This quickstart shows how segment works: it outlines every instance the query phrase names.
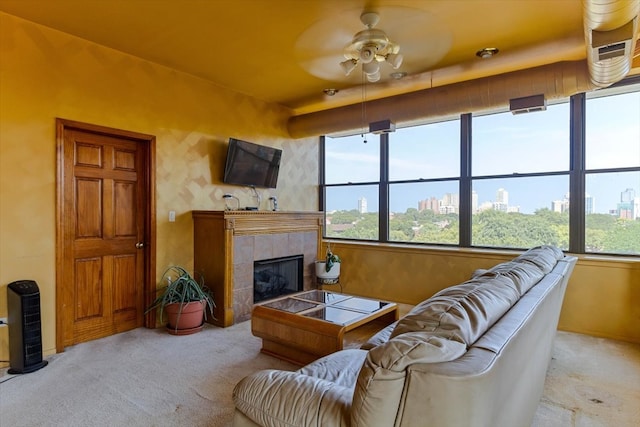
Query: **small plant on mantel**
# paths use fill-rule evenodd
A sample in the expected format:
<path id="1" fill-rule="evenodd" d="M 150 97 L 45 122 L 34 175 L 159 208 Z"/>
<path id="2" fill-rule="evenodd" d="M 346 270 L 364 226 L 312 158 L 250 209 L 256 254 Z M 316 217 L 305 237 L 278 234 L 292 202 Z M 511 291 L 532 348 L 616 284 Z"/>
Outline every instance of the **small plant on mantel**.
<path id="1" fill-rule="evenodd" d="M 145 313 L 160 307 L 160 321 L 163 322 L 164 311 L 168 312 L 168 322 L 167 329 L 171 334 L 182 335 L 198 332 L 202 329 L 203 324 L 207 317 L 207 310 L 213 317 L 213 310 L 215 303 L 211 292 L 204 283 L 204 278 L 197 282 L 184 268 L 177 266 L 171 266 L 164 271 L 160 283 L 167 283 L 167 286 L 158 290 L 159 294 L 147 309 Z"/>

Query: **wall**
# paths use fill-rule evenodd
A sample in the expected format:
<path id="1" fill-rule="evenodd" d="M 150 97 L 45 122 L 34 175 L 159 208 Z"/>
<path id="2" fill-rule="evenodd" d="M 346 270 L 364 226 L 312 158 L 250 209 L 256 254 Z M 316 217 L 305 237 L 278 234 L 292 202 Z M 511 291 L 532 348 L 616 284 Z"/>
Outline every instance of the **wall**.
<path id="1" fill-rule="evenodd" d="M 445 248 L 438 250 L 399 245 L 359 244 L 332 241 L 330 248 L 342 258 L 340 282 L 342 287 L 335 285 L 325 286 L 325 289 L 340 290 L 349 293 L 394 301 L 414 305 L 444 288 L 468 280 L 474 270 L 491 266 L 511 259 L 522 252 Z M 580 257 L 568 284 L 559 322 L 559 329 L 590 335 L 640 343 L 640 260 L 632 258 L 627 259 L 586 256 Z"/>
<path id="2" fill-rule="evenodd" d="M 251 194 L 244 188 L 220 185 L 226 142 L 230 136 L 283 148 L 283 159 L 278 188 L 272 191 L 262 191 L 265 208 L 269 194 L 276 194 L 282 210 L 317 210 L 317 175 L 318 161 L 317 138 L 291 140 L 286 134 L 286 121 L 290 113 L 284 108 L 259 101 L 214 85 L 201 79 L 172 70 L 0 12 L 0 317 L 7 317 L 6 286 L 14 280 L 33 279 L 39 284 L 41 294 L 44 355 L 55 353 L 55 198 L 56 182 L 55 117 L 156 135 L 157 260 L 158 277 L 167 265 L 177 263 L 191 268 L 193 264 L 193 229 L 190 211 L 194 209 L 224 209 L 222 194 L 233 191 L 247 205 Z M 8 330 L 4 326 L 0 330 L 0 360 L 8 360 Z M 176 210 L 176 223 L 168 223 L 168 210 Z"/>

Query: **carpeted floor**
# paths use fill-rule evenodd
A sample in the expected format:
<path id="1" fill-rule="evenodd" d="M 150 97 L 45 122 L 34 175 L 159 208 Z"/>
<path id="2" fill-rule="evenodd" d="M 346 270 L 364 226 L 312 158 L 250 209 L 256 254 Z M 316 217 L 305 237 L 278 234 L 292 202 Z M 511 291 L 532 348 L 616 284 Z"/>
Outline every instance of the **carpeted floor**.
<path id="1" fill-rule="evenodd" d="M 293 365 L 259 353 L 261 341 L 250 334 L 250 321 L 224 329 L 206 325 L 202 332 L 185 336 L 174 336 L 161 329 L 151 330 L 143 328 L 67 348 L 65 352 L 48 358 L 49 366 L 30 374 L 0 377 L 0 426 L 24 427 L 41 426 L 89 427 L 94 426 L 230 426 L 234 409 L 230 392 L 239 380 L 255 370 L 271 368 L 294 369 Z"/>
<path id="2" fill-rule="evenodd" d="M 41 426 L 87 427 L 94 426 L 231 426 L 233 410 L 231 390 L 239 380 L 253 371 L 270 368 L 293 370 L 296 366 L 259 353 L 260 340 L 250 334 L 250 322 L 244 322 L 225 329 L 208 326 L 200 333 L 187 336 L 172 336 L 161 330 L 138 329 L 110 337 L 70 347 L 63 353 L 47 358 L 49 365 L 33 373 L 22 375 L 7 375 L 7 369 L 0 370 L 0 426 L 24 427 Z M 635 426 L 640 416 L 638 405 L 640 401 L 640 346 L 561 332 L 558 336 L 543 398 L 534 421 L 534 427 L 595 426 Z"/>

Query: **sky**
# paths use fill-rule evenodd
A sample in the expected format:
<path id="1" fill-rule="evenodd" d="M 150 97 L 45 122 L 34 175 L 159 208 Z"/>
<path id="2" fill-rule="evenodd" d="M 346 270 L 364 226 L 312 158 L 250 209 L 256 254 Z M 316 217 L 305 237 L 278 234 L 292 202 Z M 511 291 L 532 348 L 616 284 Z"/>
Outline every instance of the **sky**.
<path id="1" fill-rule="evenodd" d="M 569 144 L 569 103 L 548 105 L 548 111 L 517 115 L 505 113 L 473 117 L 472 174 L 477 176 L 556 172 L 568 171 L 570 159 Z M 586 110 L 586 170 L 627 167 L 640 167 L 640 91 L 628 94 L 588 99 Z M 459 119 L 453 121 L 400 129 L 390 135 L 390 180 L 449 178 L 459 176 Z M 377 181 L 379 176 L 379 136 L 368 134 L 364 144 L 362 135 L 326 139 L 326 183 L 363 182 Z M 551 208 L 551 201 L 562 200 L 569 190 L 569 178 L 561 176 L 474 180 L 473 189 L 478 193 L 478 203 L 495 201 L 497 189 L 502 188 L 509 192 L 509 206 L 519 206 L 521 212 L 531 213 L 540 208 Z M 586 192 L 595 198 L 595 212 L 604 213 L 616 208 L 621 192 L 631 187 L 640 198 L 640 171 L 586 175 Z M 458 182 L 437 182 L 433 183 L 393 184 L 390 191 L 390 207 L 392 212 L 403 212 L 410 207 L 418 208 L 418 200 L 432 197 L 441 198 L 447 193 L 458 193 Z M 377 187 L 356 185 L 344 188 L 328 188 L 327 211 L 357 209 L 359 197 L 366 197 L 369 212 L 377 212 Z"/>

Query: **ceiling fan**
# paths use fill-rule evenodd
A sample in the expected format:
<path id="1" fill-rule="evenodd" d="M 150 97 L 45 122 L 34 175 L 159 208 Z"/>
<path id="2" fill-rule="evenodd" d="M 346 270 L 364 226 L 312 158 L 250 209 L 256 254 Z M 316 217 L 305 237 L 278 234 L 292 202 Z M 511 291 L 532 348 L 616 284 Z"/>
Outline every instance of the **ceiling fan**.
<path id="1" fill-rule="evenodd" d="M 351 86 L 361 85 L 363 76 L 359 73 L 353 72 L 356 68 L 360 70 L 367 62 L 362 61 L 362 55 L 366 56 L 368 62 L 365 71 L 371 69 L 373 78 L 377 77 L 382 82 L 396 79 L 395 75 L 414 75 L 425 71 L 439 62 L 448 51 L 452 41 L 452 32 L 438 16 L 424 9 L 395 6 L 391 5 L 377 7 L 375 11 L 352 8 L 341 10 L 337 13 L 333 11 L 325 17 L 315 22 L 300 34 L 295 45 L 295 55 L 300 66 L 312 75 L 325 81 L 332 82 L 331 86 L 341 90 Z M 379 18 L 383 30 L 377 27 Z M 376 67 L 381 75 L 377 76 Z M 318 83 L 325 87 L 327 83 Z"/>
<path id="2" fill-rule="evenodd" d="M 365 25 L 366 29 L 359 32 L 354 35 L 352 41 L 344 49 L 344 56 L 346 60 L 339 63 L 347 77 L 361 62 L 363 72 L 369 82 L 376 82 L 380 80 L 380 63 L 387 62 L 393 69 L 397 69 L 402 65 L 403 59 L 403 55 L 399 53 L 400 49 L 399 45 L 391 41 L 383 30 L 374 28 L 379 21 L 379 15 L 374 12 L 363 12 L 360 17 L 361 22 Z"/>

